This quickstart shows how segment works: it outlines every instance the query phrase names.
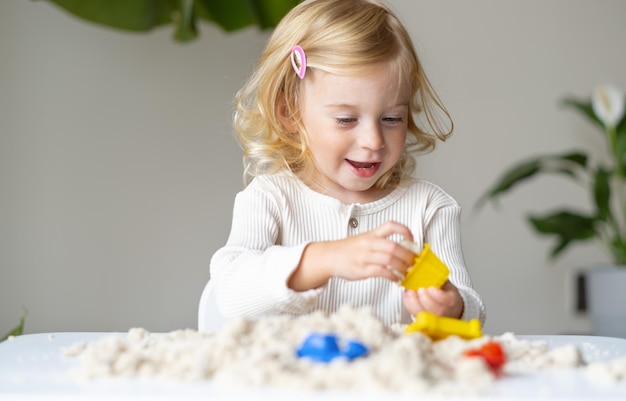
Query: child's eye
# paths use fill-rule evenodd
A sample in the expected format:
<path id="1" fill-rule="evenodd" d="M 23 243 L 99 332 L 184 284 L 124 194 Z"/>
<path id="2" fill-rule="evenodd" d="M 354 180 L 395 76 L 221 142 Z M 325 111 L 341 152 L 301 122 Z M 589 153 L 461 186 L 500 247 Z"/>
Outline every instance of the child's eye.
<path id="1" fill-rule="evenodd" d="M 348 117 L 344 117 L 346 118 L 336 118 L 336 123 L 339 125 L 349 125 L 355 122 L 356 120 L 356 118 Z"/>
<path id="2" fill-rule="evenodd" d="M 385 117 L 381 120 L 386 123 L 400 123 L 404 120 L 400 117 Z"/>

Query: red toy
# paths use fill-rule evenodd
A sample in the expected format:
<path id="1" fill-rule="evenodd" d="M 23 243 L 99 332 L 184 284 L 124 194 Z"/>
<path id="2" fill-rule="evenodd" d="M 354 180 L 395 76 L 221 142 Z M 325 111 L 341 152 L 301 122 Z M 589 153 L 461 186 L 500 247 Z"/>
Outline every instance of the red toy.
<path id="1" fill-rule="evenodd" d="M 506 362 L 506 354 L 501 344 L 496 341 L 490 341 L 479 347 L 468 350 L 464 352 L 464 356 L 469 357 L 481 357 L 491 369 L 494 374 L 499 375 L 501 372 L 503 367 Z"/>

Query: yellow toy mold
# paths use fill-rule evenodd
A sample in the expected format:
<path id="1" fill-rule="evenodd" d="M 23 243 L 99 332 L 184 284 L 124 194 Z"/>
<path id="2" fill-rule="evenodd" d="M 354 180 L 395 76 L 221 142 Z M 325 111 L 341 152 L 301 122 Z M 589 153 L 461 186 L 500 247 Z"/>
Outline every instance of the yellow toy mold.
<path id="1" fill-rule="evenodd" d="M 443 339 L 449 336 L 454 335 L 464 339 L 474 339 L 482 336 L 481 325 L 479 319 L 473 319 L 469 321 L 447 317 L 441 317 L 426 311 L 422 311 L 417 314 L 414 322 L 406 326 L 405 333 L 410 334 L 416 332 L 420 332 L 434 340 L 438 340 Z"/>
<path id="2" fill-rule="evenodd" d="M 449 269 L 432 251 L 429 244 L 425 243 L 423 249 L 415 259 L 414 264 L 408 271 L 405 277 L 399 284 L 406 289 L 411 290 L 416 290 L 423 287 L 432 287 L 441 288 L 448 279 L 449 273 Z"/>

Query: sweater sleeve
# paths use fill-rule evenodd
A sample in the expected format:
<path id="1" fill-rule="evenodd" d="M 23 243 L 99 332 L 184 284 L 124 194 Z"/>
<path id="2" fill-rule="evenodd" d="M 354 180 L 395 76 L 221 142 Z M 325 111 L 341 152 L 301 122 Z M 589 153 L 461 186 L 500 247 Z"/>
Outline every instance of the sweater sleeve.
<path id="1" fill-rule="evenodd" d="M 281 221 L 280 206 L 276 200 L 266 192 L 256 189 L 251 185 L 237 195 L 234 204 L 231 232 L 225 246 L 217 251 L 211 258 L 210 267 L 218 307 L 223 315 L 230 318 L 238 316 L 259 317 L 264 315 L 286 313 L 295 315 L 313 311 L 322 289 L 299 292 L 287 288 L 287 281 L 299 263 L 306 243 L 289 246 L 281 246 Z"/>
<path id="2" fill-rule="evenodd" d="M 469 273 L 466 267 L 462 250 L 460 221 L 461 207 L 444 193 L 444 197 L 440 199 L 435 199 L 429 208 L 430 212 L 426 217 L 425 234 L 424 241 L 430 243 L 432 250 L 448 267 L 450 271 L 449 280 L 457 287 L 464 302 L 463 320 L 478 318 L 483 325 L 486 318 L 486 308 L 477 291 L 473 288 Z"/>

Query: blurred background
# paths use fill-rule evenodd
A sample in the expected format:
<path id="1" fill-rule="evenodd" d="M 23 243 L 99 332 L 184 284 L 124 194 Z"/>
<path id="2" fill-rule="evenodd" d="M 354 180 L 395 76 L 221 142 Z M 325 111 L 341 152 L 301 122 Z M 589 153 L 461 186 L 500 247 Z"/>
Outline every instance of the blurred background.
<path id="1" fill-rule="evenodd" d="M 270 32 L 251 27 L 228 34 L 208 22 L 199 25 L 200 38 L 184 45 L 173 40 L 172 26 L 140 34 L 114 30 L 82 21 L 45 1 L 5 0 L 0 2 L 0 335 L 12 328 L 27 310 L 25 333 L 65 331 L 124 331 L 136 326 L 156 332 L 195 327 L 199 296 L 209 277 L 209 258 L 228 238 L 234 195 L 242 189 L 241 153 L 231 134 L 232 98 L 251 72 Z M 497 334 L 510 331 L 520 334 L 585 334 L 591 329 L 586 315 L 575 310 L 575 278 L 582 269 L 608 259 L 591 245 L 576 246 L 554 263 L 547 258 L 551 242 L 534 234 L 524 219 L 528 213 L 565 205 L 589 206 L 588 194 L 560 179 L 542 178 L 503 198 L 498 209 L 490 205 L 477 212 L 473 207 L 480 196 L 513 162 L 545 152 L 588 148 L 602 156 L 604 143 L 595 127 L 558 103 L 566 95 L 588 97 L 595 85 L 609 83 L 626 89 L 625 3 L 621 0 L 526 0 L 392 0 L 388 1 L 408 27 L 429 78 L 455 120 L 455 135 L 431 154 L 418 159 L 418 176 L 438 183 L 463 205 L 463 246 L 473 282 L 487 305 L 486 333 Z"/>

